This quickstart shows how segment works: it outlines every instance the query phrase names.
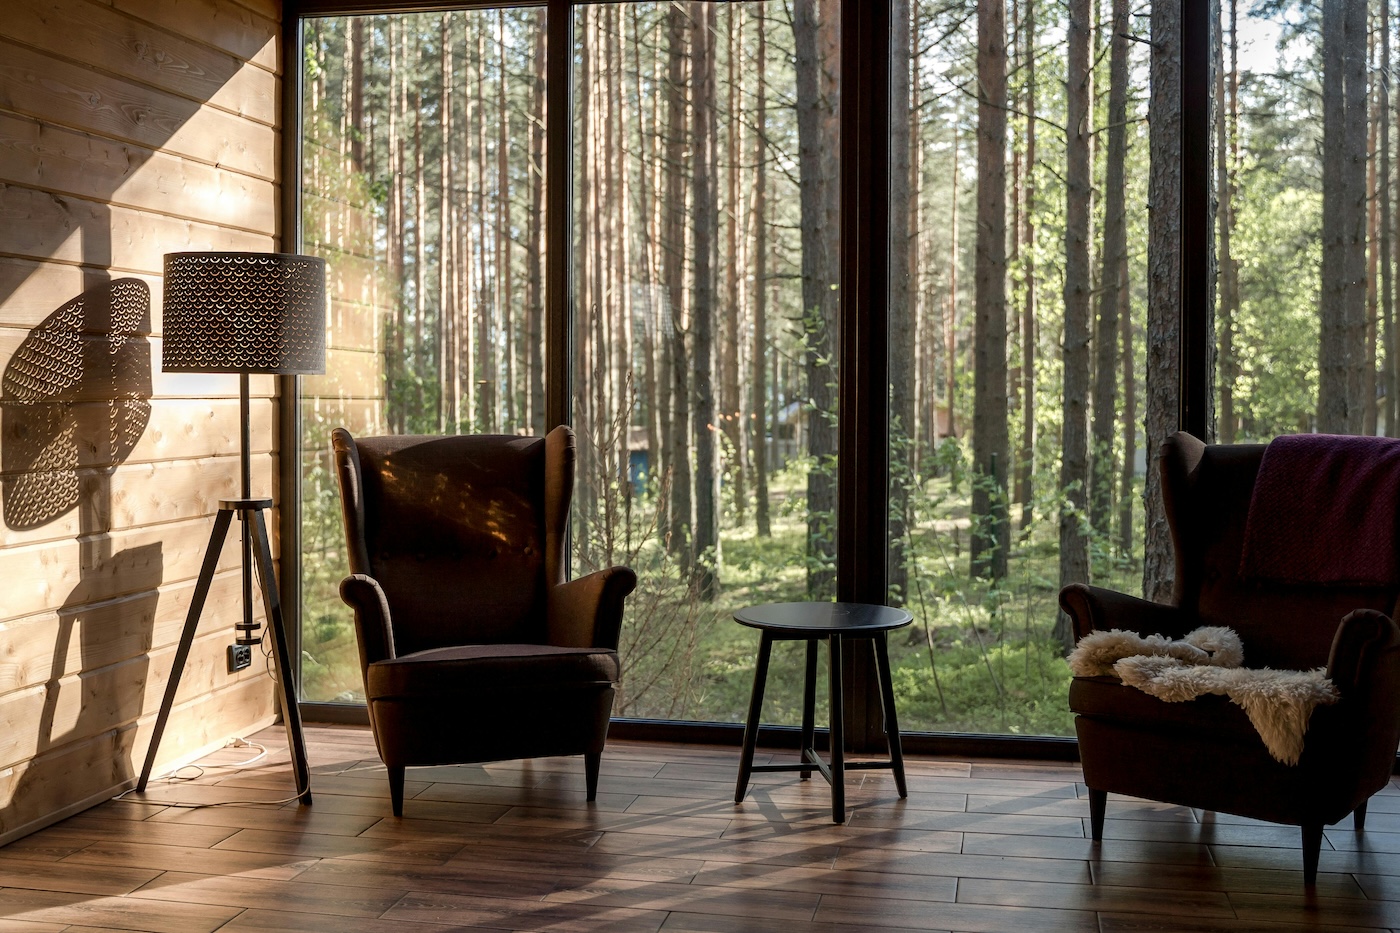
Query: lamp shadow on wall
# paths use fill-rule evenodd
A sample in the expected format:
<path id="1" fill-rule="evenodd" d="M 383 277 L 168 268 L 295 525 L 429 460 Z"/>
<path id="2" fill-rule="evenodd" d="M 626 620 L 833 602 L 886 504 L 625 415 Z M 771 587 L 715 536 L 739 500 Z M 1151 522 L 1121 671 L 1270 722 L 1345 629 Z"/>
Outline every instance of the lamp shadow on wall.
<path id="1" fill-rule="evenodd" d="M 112 523 L 112 486 L 115 470 L 131 455 L 149 424 L 151 409 L 151 295 L 145 281 L 120 277 L 95 286 L 61 305 L 26 335 L 0 376 L 0 496 L 5 526 L 18 541 L 46 538 L 35 531 L 77 514 L 57 536 L 76 536 L 77 580 L 58 606 L 52 658 L 37 717 L 25 717 L 36 733 L 21 740 L 35 759 L 70 742 L 110 736 L 112 785 L 135 776 L 134 725 L 143 712 L 151 648 L 164 565 L 160 539 L 114 551 Z M 20 779 L 7 800 L 0 800 L 0 832 L 13 829 L 36 809 L 24 803 L 45 781 L 42 767 L 32 780 Z M 51 570 L 52 579 L 71 567 Z"/>

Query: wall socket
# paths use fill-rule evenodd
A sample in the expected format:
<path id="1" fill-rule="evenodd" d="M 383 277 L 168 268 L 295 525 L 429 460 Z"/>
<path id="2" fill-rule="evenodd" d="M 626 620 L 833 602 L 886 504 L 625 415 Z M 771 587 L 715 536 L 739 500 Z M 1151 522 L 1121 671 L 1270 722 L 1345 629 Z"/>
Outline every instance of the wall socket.
<path id="1" fill-rule="evenodd" d="M 235 673 L 251 666 L 252 662 L 252 653 L 251 646 L 234 644 L 227 647 L 227 664 L 229 673 Z"/>

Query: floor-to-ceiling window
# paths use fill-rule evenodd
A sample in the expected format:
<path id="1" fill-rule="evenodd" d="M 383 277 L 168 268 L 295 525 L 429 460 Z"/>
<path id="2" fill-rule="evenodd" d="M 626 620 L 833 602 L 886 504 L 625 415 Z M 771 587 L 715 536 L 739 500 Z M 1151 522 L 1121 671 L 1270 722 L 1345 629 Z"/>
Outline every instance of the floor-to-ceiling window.
<path id="1" fill-rule="evenodd" d="M 1056 591 L 1067 573 L 1135 593 L 1141 587 L 1148 301 L 1148 16 L 1107 4 L 1051 8 L 1023 0 L 956 11 L 917 0 L 888 0 L 889 20 L 835 1 L 548 3 L 531 6 L 304 19 L 301 248 L 333 260 L 330 372 L 303 382 L 300 412 L 302 694 L 309 701 L 358 703 L 360 686 L 350 616 L 334 589 L 346 569 L 326 436 L 342 422 L 358 433 L 485 431 L 540 434 L 557 419 L 572 423 L 581 443 L 572 532 L 574 572 L 626 562 L 642 580 L 627 605 L 618 716 L 656 719 L 738 721 L 751 687 L 755 638 L 729 619 L 742 604 L 858 595 L 905 604 L 916 622 L 892 641 L 896 692 L 907 730 L 1063 735 L 1069 728 Z M 775 655 L 764 720 L 794 723 L 800 662 Z M 863 182 L 888 170 L 889 239 L 859 206 Z M 879 170 L 843 154 L 862 132 L 889 149 Z M 888 81 L 889 121 L 862 129 L 873 81 Z M 871 264 L 889 265 L 889 295 L 860 291 Z M 870 314 L 889 315 L 879 343 L 850 340 Z M 977 30 L 1001 30 L 1000 61 L 989 61 Z M 848 707 L 864 719 L 872 694 Z"/>
<path id="2" fill-rule="evenodd" d="M 1262 5 L 1225 0 L 1221 4 L 1216 66 L 1213 174 L 1219 198 L 1214 232 L 1219 266 L 1215 343 L 1215 419 L 1220 442 L 1262 442 L 1282 433 L 1395 434 L 1396 365 L 1394 348 L 1395 204 L 1392 69 L 1396 43 L 1389 5 L 1329 0 L 1316 6 Z"/>
<path id="3" fill-rule="evenodd" d="M 522 8 L 307 19 L 303 83 L 302 249 L 327 259 L 330 302 L 326 374 L 304 379 L 301 398 L 302 696 L 311 701 L 361 701 L 362 686 L 351 616 L 336 591 L 347 565 L 328 436 L 341 425 L 358 435 L 393 433 L 544 433 L 544 386 L 545 10 Z"/>
<path id="4" fill-rule="evenodd" d="M 642 2 L 575 7 L 573 209 L 568 228 L 573 257 L 573 423 L 581 444 L 573 533 L 576 570 L 624 562 L 639 572 L 639 588 L 628 600 L 617 715 L 732 722 L 743 717 L 752 680 L 756 635 L 731 621 L 732 610 L 753 603 L 833 598 L 835 591 L 838 340 L 840 35 L 835 3 Z M 766 720 L 795 723 L 800 717 L 800 657 L 784 652 L 775 660 Z"/>

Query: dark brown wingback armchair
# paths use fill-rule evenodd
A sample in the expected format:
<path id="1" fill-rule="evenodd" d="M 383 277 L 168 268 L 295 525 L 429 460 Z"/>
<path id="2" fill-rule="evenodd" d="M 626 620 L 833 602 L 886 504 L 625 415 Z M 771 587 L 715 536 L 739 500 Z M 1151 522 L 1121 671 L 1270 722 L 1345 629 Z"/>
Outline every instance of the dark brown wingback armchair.
<path id="1" fill-rule="evenodd" d="M 1400 633 L 1394 621 L 1396 586 L 1267 582 L 1240 575 L 1247 516 L 1265 445 L 1207 446 L 1188 434 L 1176 434 L 1161 447 L 1161 469 L 1165 506 L 1176 554 L 1173 604 L 1159 604 L 1091 586 L 1074 584 L 1061 590 L 1060 604 L 1073 621 L 1076 639 L 1096 630 L 1120 629 L 1179 637 L 1202 625 L 1229 626 L 1241 635 L 1246 667 L 1305 670 L 1324 666 L 1342 696 L 1339 702 L 1314 710 L 1298 765 L 1288 766 L 1272 758 L 1242 709 L 1223 696 L 1210 694 L 1188 702 L 1166 703 L 1110 677 L 1076 677 L 1069 688 L 1089 799 L 1093 840 L 1102 839 L 1108 791 L 1302 827 L 1304 883 L 1315 882 L 1323 828 L 1353 813 L 1356 831 L 1362 830 L 1367 800 L 1390 780 L 1400 734 Z M 1327 488 L 1297 489 L 1298 496 L 1328 496 Z"/>
<path id="2" fill-rule="evenodd" d="M 593 801 L 619 670 L 617 647 L 624 600 L 637 584 L 632 570 L 618 566 L 565 582 L 565 544 L 576 457 L 574 433 L 561 425 L 544 438 L 505 436 L 398 436 L 355 439 L 343 428 L 332 434 L 352 573 L 340 585 L 341 598 L 353 608 L 371 727 L 388 772 L 394 813 L 402 816 L 405 767 L 584 754 L 588 799 Z"/>

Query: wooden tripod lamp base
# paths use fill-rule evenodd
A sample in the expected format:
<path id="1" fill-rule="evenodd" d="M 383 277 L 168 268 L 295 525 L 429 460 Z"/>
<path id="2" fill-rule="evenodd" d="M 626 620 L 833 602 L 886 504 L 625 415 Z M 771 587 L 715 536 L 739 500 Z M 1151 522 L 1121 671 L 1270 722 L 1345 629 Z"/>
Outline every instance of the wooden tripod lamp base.
<path id="1" fill-rule="evenodd" d="M 155 727 L 136 790 L 144 791 L 148 783 L 202 612 L 233 517 L 237 516 L 244 525 L 245 539 L 250 541 L 269 629 L 272 635 L 277 685 L 282 715 L 291 754 L 298 798 L 303 805 L 312 804 L 309 767 L 294 686 L 293 672 L 264 515 L 272 506 L 272 499 L 245 499 L 221 500 L 214 526 L 180 640 Z"/>

